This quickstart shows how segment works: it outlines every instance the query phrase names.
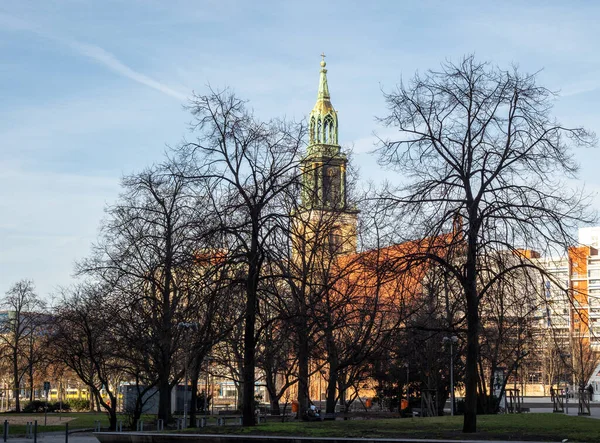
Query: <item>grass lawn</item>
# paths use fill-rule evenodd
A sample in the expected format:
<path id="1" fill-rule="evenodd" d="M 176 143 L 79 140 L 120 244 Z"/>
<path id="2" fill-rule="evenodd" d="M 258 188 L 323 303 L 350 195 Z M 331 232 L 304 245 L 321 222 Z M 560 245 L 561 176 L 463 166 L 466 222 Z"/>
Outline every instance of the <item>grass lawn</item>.
<path id="1" fill-rule="evenodd" d="M 26 431 L 26 423 L 37 420 L 38 426 L 38 433 L 60 431 L 65 431 L 65 423 L 69 423 L 69 430 L 94 428 L 95 421 L 100 421 L 104 428 L 108 427 L 108 416 L 104 413 L 47 413 L 47 426 L 44 426 L 44 413 L 27 414 L 23 413 L 8 413 L 0 414 L 0 425 L 3 429 L 5 419 L 9 422 L 9 434 L 24 435 Z"/>
<path id="2" fill-rule="evenodd" d="M 600 420 L 586 417 L 577 417 L 548 413 L 532 414 L 491 415 L 478 417 L 478 432 L 473 434 L 462 434 L 462 417 L 448 417 L 419 418 L 309 422 L 270 423 L 258 425 L 253 428 L 244 428 L 231 426 L 223 427 L 210 427 L 197 430 L 202 433 L 212 432 L 219 433 L 270 435 L 293 435 L 297 436 L 399 438 L 475 439 L 561 441 L 566 438 L 571 442 L 600 442 Z"/>

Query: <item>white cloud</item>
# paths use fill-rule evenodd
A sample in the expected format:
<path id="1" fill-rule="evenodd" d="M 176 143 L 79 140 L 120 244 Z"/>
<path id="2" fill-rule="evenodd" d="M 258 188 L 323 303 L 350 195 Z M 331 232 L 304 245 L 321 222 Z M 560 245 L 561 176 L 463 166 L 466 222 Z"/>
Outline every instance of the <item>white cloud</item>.
<path id="1" fill-rule="evenodd" d="M 182 101 L 187 100 L 187 95 L 168 86 L 161 82 L 133 69 L 118 59 L 115 55 L 96 45 L 80 42 L 69 38 L 65 38 L 53 33 L 47 31 L 35 24 L 12 16 L 0 13 L 0 25 L 8 30 L 16 31 L 29 32 L 67 46 L 74 50 L 78 54 L 88 58 L 122 76 Z"/>
<path id="2" fill-rule="evenodd" d="M 570 84 L 563 88 L 559 92 L 559 97 L 569 97 L 581 94 L 592 92 L 597 90 L 600 86 L 599 81 L 595 80 L 585 80 L 578 83 Z"/>
<path id="3" fill-rule="evenodd" d="M 182 101 L 187 100 L 187 95 L 181 92 L 175 90 L 158 81 L 153 79 L 146 75 L 134 70 L 117 59 L 114 55 L 100 47 L 95 45 L 77 42 L 78 41 L 66 41 L 70 47 L 80 54 L 91 59 L 115 72 L 136 82 L 161 92 Z"/>

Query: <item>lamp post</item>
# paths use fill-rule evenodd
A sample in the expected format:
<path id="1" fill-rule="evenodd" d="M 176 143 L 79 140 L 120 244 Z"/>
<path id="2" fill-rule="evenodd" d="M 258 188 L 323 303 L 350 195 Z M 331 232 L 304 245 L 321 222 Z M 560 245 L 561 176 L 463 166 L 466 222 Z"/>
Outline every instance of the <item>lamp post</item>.
<path id="1" fill-rule="evenodd" d="M 409 364 L 408 362 L 404 364 L 404 366 L 406 369 L 406 394 L 407 406 L 408 408 L 409 398 Z"/>
<path id="2" fill-rule="evenodd" d="M 455 408 L 454 383 L 453 364 L 454 359 L 453 356 L 453 344 L 458 342 L 458 336 L 453 336 L 447 337 L 443 337 L 443 343 L 449 343 L 450 347 L 450 382 L 451 404 L 451 416 L 454 416 Z"/>
<path id="3" fill-rule="evenodd" d="M 564 367 L 565 373 L 564 372 L 565 382 L 565 412 L 568 416 L 568 405 L 569 395 L 568 391 L 567 368 L 568 370 L 567 363 L 567 359 L 571 357 L 571 354 L 566 353 L 560 355 L 563 361 L 565 368 Z"/>
<path id="4" fill-rule="evenodd" d="M 524 389 L 522 373 L 522 366 L 520 363 L 522 359 L 529 355 L 529 351 L 525 350 L 520 350 L 522 351 L 517 351 L 517 356 L 515 361 L 514 382 L 514 386 L 515 394 L 517 391 L 517 377 L 518 377 L 521 385 L 520 395 L 519 395 L 521 399 L 520 403 L 522 404 L 524 399 Z M 521 368 L 521 377 L 518 376 L 518 372 Z"/>
<path id="5" fill-rule="evenodd" d="M 206 361 L 205 386 L 204 405 L 204 411 L 205 415 L 208 415 L 208 398 L 209 378 L 209 366 L 211 359 L 207 356 Z"/>
<path id="6" fill-rule="evenodd" d="M 185 376 L 183 406 L 183 417 L 184 427 L 188 427 L 187 419 L 188 401 L 188 397 L 187 393 L 188 389 L 188 363 L 189 343 L 189 339 L 187 343 L 188 344 L 187 349 L 184 353 L 185 355 L 185 363 L 184 370 Z M 189 322 L 180 322 L 177 327 L 182 330 L 187 330 L 191 329 L 193 330 L 197 330 L 197 323 Z"/>

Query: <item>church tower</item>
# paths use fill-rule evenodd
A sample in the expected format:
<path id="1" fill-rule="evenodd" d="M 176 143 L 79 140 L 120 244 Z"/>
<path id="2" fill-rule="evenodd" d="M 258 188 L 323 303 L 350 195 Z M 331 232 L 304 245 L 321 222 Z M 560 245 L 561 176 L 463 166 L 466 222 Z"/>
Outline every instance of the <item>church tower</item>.
<path id="1" fill-rule="evenodd" d="M 310 114 L 309 121 L 309 143 L 306 156 L 302 160 L 302 189 L 301 204 L 304 216 L 315 225 L 319 222 L 321 226 L 327 225 L 327 230 L 325 243 L 330 252 L 336 255 L 356 252 L 356 231 L 358 211 L 348 205 L 346 180 L 347 158 L 341 151 L 338 141 L 338 116 L 331 103 L 328 85 L 326 64 L 322 56 L 319 84 L 316 104 Z"/>

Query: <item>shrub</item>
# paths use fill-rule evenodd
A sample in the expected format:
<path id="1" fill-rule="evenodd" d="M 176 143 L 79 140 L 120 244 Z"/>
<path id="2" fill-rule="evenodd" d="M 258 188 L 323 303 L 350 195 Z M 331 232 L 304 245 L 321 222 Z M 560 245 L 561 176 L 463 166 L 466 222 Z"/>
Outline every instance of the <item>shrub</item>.
<path id="1" fill-rule="evenodd" d="M 22 412 L 27 413 L 33 413 L 44 412 L 46 409 L 46 402 L 41 400 L 33 400 L 25 405 L 22 409 Z M 52 403 L 48 403 L 48 412 L 53 412 L 54 410 Z"/>
<path id="2" fill-rule="evenodd" d="M 69 403 L 65 402 L 56 402 L 52 405 L 53 407 L 53 411 L 55 412 L 59 412 L 59 411 L 63 412 L 67 412 L 70 411 L 71 408 Z"/>
<path id="3" fill-rule="evenodd" d="M 73 399 L 69 400 L 69 405 L 72 411 L 88 411 L 90 408 L 90 401 L 86 399 Z"/>

